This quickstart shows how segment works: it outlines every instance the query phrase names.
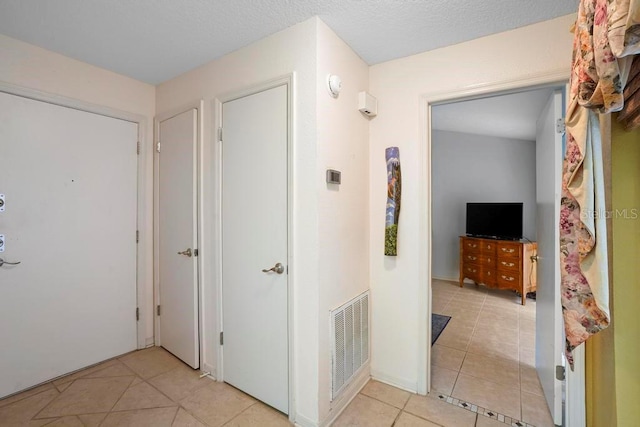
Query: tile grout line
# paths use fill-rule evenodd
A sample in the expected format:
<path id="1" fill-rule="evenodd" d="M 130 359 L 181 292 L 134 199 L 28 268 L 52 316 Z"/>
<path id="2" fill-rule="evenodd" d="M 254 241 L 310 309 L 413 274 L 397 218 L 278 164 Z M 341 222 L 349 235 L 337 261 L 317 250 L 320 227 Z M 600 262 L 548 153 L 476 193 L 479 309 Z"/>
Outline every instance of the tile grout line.
<path id="1" fill-rule="evenodd" d="M 221 425 L 223 427 L 227 425 L 235 419 L 237 418 L 252 407 L 258 403 L 258 401 L 256 400 L 250 405 L 246 408 L 225 422 Z"/>
<path id="2" fill-rule="evenodd" d="M 172 419 L 171 425 L 173 426 L 174 424 L 180 409 L 180 407 L 179 405 L 176 409 L 176 411 Z"/>
<path id="3" fill-rule="evenodd" d="M 117 404 L 122 398 L 126 392 L 126 391 L 130 389 L 131 385 L 135 381 L 135 377 L 137 377 L 137 375 L 134 376 L 134 377 L 123 391 L 121 394 L 115 401 L 111 407 L 107 412 L 107 414 L 105 417 L 105 419 L 110 415 Z M 103 421 L 104 423 L 104 418 Z"/>
<path id="4" fill-rule="evenodd" d="M 438 393 L 437 397 L 439 400 L 451 405 L 476 413 L 476 416 L 482 415 L 494 420 L 500 422 L 510 425 L 524 427 L 535 427 L 535 426 L 524 421 L 520 420 L 516 420 L 509 416 L 480 406 L 442 393 Z M 479 413 L 480 409 L 487 412 Z M 473 407 L 477 408 L 474 411 Z M 493 415 L 489 415 L 490 412 Z M 500 420 L 501 417 L 504 420 Z M 506 420 L 512 420 L 510 422 Z"/>
<path id="5" fill-rule="evenodd" d="M 53 389 L 59 393 L 61 393 L 53 383 L 53 381 L 50 381 L 40 384 L 28 389 L 13 394 L 0 399 L 1 404 L 3 400 L 8 399 L 25 394 L 31 390 L 40 387 L 42 387 L 48 384 L 51 384 L 51 388 L 45 389 L 33 394 L 22 397 L 10 403 L 2 404 L 0 405 L 0 409 L 13 405 L 24 400 L 38 395 L 42 393 Z"/>

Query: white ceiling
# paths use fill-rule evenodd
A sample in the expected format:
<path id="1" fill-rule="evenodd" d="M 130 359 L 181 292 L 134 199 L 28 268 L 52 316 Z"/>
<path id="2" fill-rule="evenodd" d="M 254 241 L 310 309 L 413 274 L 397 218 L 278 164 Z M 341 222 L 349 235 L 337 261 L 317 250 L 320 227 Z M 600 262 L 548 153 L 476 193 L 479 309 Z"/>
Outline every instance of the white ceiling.
<path id="1" fill-rule="evenodd" d="M 157 84 L 285 28 L 317 15 L 341 37 L 370 65 L 546 20 L 577 11 L 578 0 L 285 0 L 0 0 L 0 33 L 152 84 Z"/>
<path id="2" fill-rule="evenodd" d="M 534 141 L 536 137 L 536 123 L 552 92 L 552 87 L 535 90 L 439 105 L 432 107 L 432 129 L 498 137 Z"/>

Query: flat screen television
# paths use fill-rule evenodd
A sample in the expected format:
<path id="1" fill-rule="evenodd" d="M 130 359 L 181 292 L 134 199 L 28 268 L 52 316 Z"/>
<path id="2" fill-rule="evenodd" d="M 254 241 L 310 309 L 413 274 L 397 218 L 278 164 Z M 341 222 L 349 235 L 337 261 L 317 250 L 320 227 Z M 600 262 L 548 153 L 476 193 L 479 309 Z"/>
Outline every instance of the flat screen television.
<path id="1" fill-rule="evenodd" d="M 509 240 L 518 240 L 523 238 L 523 202 L 516 202 L 514 203 L 467 203 L 466 216 L 466 233 L 469 236 L 484 237 Z"/>

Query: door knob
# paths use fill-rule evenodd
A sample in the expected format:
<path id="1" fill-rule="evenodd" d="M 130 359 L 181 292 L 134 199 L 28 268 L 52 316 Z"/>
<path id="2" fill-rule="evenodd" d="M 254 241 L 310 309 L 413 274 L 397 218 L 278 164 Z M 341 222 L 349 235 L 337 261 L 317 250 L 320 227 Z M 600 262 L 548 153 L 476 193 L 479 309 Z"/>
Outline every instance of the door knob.
<path id="1" fill-rule="evenodd" d="M 22 262 L 10 262 L 4 261 L 1 257 L 0 260 L 0 266 L 1 268 L 4 264 L 11 265 L 17 265 L 21 263 Z"/>
<path id="2" fill-rule="evenodd" d="M 278 274 L 282 274 L 284 272 L 284 268 L 283 264 L 279 263 L 276 263 L 274 266 L 268 269 L 262 269 L 262 272 L 266 273 L 270 272 L 274 272 Z"/>
<path id="3" fill-rule="evenodd" d="M 184 255 L 191 258 L 192 254 L 191 248 L 186 249 L 188 250 L 178 252 L 179 255 Z"/>

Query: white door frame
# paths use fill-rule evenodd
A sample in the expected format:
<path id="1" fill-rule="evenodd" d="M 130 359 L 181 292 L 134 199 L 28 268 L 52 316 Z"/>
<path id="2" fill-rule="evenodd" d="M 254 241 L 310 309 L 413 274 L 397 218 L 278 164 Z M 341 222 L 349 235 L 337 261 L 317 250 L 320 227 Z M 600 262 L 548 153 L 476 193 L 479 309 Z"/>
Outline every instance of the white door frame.
<path id="1" fill-rule="evenodd" d="M 153 148 L 154 158 L 153 190 L 154 196 L 153 233 L 155 237 L 153 245 L 153 266 L 154 278 L 153 282 L 154 294 L 153 300 L 154 322 L 154 341 L 156 346 L 161 346 L 161 336 L 160 319 L 156 309 L 160 304 L 159 243 L 158 237 L 159 233 L 159 160 L 158 144 L 160 140 L 160 126 L 161 122 L 193 109 L 196 109 L 197 122 L 196 149 L 196 190 L 197 207 L 196 212 L 197 240 L 196 247 L 200 254 L 203 241 L 203 229 L 202 222 L 204 217 L 202 213 L 203 205 L 203 194 L 202 190 L 203 176 L 203 117 L 204 101 L 200 99 L 158 115 L 154 119 L 154 139 L 155 143 Z M 196 277 L 198 281 L 198 302 L 197 306 L 198 314 L 199 348 L 200 369 L 203 370 L 203 330 L 205 326 L 203 320 L 203 279 L 203 260 L 198 256 Z"/>
<path id="2" fill-rule="evenodd" d="M 0 92 L 18 96 L 59 106 L 122 120 L 137 124 L 138 130 L 139 152 L 137 163 L 137 229 L 139 233 L 139 241 L 136 248 L 136 285 L 137 307 L 139 311 L 139 319 L 136 323 L 137 337 L 137 349 L 146 348 L 146 315 L 150 304 L 145 302 L 145 285 L 149 273 L 144 262 L 148 257 L 146 247 L 152 236 L 147 235 L 144 225 L 146 220 L 146 189 L 144 185 L 145 180 L 146 162 L 145 150 L 146 146 L 146 126 L 147 120 L 144 116 L 90 103 L 76 99 L 53 94 L 0 81 Z M 132 312 L 132 321 L 135 316 Z"/>
<path id="3" fill-rule="evenodd" d="M 419 289 L 419 318 L 428 320 L 420 323 L 418 337 L 419 341 L 418 368 L 418 393 L 424 395 L 430 391 L 431 377 L 431 344 L 432 284 L 431 272 L 432 268 L 432 169 L 431 165 L 432 147 L 432 106 L 442 104 L 521 90 L 528 90 L 556 85 L 565 87 L 569 77 L 569 69 L 560 69 L 549 73 L 540 73 L 527 78 L 515 80 L 498 80 L 489 83 L 471 86 L 457 90 L 424 94 L 420 96 L 420 134 L 419 189 L 420 199 L 418 233 L 422 237 L 419 241 L 419 259 L 428 260 L 419 266 L 419 282 L 422 284 Z M 586 407 L 584 384 L 584 370 L 571 376 L 573 381 L 567 383 L 567 389 L 571 388 L 571 393 L 567 393 L 567 406 L 573 408 L 572 413 L 585 413 Z M 584 368 L 584 352 L 576 352 L 576 366 Z"/>
<path id="4" fill-rule="evenodd" d="M 219 137 L 218 130 L 222 125 L 222 107 L 224 103 L 284 85 L 287 87 L 287 122 L 288 133 L 287 137 L 288 195 L 288 216 L 287 220 L 288 242 L 288 338 L 289 402 L 289 420 L 294 423 L 296 414 L 295 403 L 295 392 L 294 323 L 294 283 L 293 278 L 295 269 L 293 255 L 293 225 L 294 221 L 293 200 L 293 126 L 294 120 L 293 109 L 293 102 L 294 74 L 289 74 L 274 79 L 217 97 L 211 102 L 214 113 L 214 134 L 215 147 L 213 151 L 214 163 L 215 203 L 214 207 L 215 217 L 214 232 L 215 252 L 214 259 L 216 307 L 217 314 L 216 337 L 222 332 L 223 318 L 222 281 L 222 151 L 222 144 Z M 217 364 L 216 368 L 218 381 L 224 381 L 223 362 L 223 348 L 216 339 Z"/>

